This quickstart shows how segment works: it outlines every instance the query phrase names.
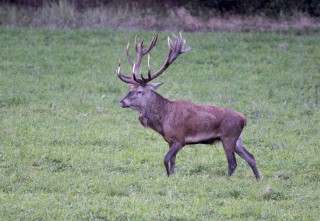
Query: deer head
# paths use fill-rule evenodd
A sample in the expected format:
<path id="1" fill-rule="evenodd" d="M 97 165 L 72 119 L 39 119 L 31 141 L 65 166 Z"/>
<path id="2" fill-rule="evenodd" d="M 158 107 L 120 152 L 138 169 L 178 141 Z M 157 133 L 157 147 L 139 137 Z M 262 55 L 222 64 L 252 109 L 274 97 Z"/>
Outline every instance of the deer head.
<path id="1" fill-rule="evenodd" d="M 168 36 L 168 54 L 163 64 L 160 69 L 151 74 L 150 57 L 149 52 L 155 47 L 157 40 L 157 35 L 153 37 L 148 47 L 144 48 L 143 40 L 138 40 L 136 36 L 134 43 L 134 47 L 137 57 L 136 63 L 132 61 L 129 52 L 130 43 L 128 41 L 126 49 L 126 53 L 128 62 L 132 67 L 132 76 L 126 75 L 120 70 L 121 62 L 119 59 L 119 65 L 117 71 L 117 75 L 121 80 L 129 85 L 130 90 L 128 94 L 120 101 L 120 106 L 124 108 L 129 107 L 133 109 L 141 112 L 141 108 L 146 105 L 148 101 L 153 95 L 153 91 L 159 87 L 162 83 L 148 83 L 151 81 L 161 75 L 180 54 L 188 52 L 191 48 L 186 46 L 186 40 L 183 38 L 181 32 L 179 38 L 173 34 L 174 40 L 173 42 Z M 141 74 L 140 67 L 143 57 L 148 53 L 148 68 L 147 77 L 145 77 Z"/>

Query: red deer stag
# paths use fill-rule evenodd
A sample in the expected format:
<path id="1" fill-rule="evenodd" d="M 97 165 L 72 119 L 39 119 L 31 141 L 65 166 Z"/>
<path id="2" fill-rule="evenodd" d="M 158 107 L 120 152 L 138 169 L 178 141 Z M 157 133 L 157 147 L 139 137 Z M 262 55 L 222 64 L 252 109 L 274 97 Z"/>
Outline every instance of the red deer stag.
<path id="1" fill-rule="evenodd" d="M 191 48 L 186 46 L 186 41 L 180 33 L 180 37 L 173 35 L 174 42 L 168 36 L 168 55 L 163 65 L 155 72 L 151 74 L 150 59 L 149 53 L 157 43 L 157 36 L 154 37 L 147 48 L 144 47 L 143 40 L 135 40 L 134 48 L 137 56 L 136 62 L 133 62 L 129 54 L 129 41 L 127 44 L 126 51 L 127 59 L 133 70 L 132 76 L 125 75 L 120 69 L 120 62 L 116 73 L 119 78 L 130 86 L 130 90 L 126 96 L 121 100 L 120 105 L 123 108 L 130 108 L 140 113 L 139 120 L 141 124 L 154 130 L 160 134 L 169 145 L 169 150 L 164 159 L 165 168 L 168 176 L 174 173 L 175 162 L 177 153 L 186 145 L 193 144 L 212 144 L 216 141 L 222 141 L 228 164 L 228 173 L 230 177 L 237 166 L 235 152 L 250 165 L 257 180 L 261 179 L 253 155 L 244 148 L 240 136 L 243 129 L 246 125 L 246 118 L 241 114 L 233 110 L 227 108 L 205 105 L 199 105 L 184 101 L 171 101 L 154 92 L 162 83 L 148 83 L 161 75 L 180 54 L 188 52 Z M 148 72 L 146 78 L 140 73 L 140 67 L 143 57 L 148 53 Z"/>

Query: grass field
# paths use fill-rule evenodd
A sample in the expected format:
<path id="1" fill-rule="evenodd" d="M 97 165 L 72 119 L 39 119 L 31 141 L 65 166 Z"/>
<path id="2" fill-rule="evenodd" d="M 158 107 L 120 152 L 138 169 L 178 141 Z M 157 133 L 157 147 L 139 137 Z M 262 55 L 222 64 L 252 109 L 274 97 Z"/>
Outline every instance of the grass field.
<path id="1" fill-rule="evenodd" d="M 120 107 L 118 103 L 128 90 L 126 85 L 116 77 L 115 72 L 119 57 L 123 60 L 122 69 L 129 73 L 130 69 L 125 60 L 125 46 L 128 39 L 133 39 L 136 34 L 148 40 L 156 33 L 101 30 L 67 30 L 9 29 L 1 28 L 0 33 L 0 206 L 0 220 L 318 220 L 320 215 L 320 132 L 320 39 L 319 35 L 285 35 L 266 33 L 183 33 L 192 51 L 182 55 L 158 80 L 166 83 L 157 90 L 165 97 L 230 107 L 246 115 L 249 122 L 242 135 L 245 145 L 255 156 L 263 180 L 256 182 L 249 166 L 238 156 L 238 169 L 230 179 L 227 175 L 227 165 L 222 146 L 195 145 L 185 147 L 178 155 L 175 175 L 168 179 L 162 160 L 169 147 L 156 132 L 140 127 L 137 113 Z M 157 46 L 152 53 L 151 60 L 154 69 L 162 64 L 167 49 L 166 38 L 169 33 L 160 32 Z"/>

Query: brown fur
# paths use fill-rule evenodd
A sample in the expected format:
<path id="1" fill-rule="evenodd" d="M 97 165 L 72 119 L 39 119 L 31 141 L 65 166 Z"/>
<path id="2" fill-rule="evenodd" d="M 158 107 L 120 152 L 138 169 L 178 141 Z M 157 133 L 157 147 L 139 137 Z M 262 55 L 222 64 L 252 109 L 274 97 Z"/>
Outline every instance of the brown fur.
<path id="1" fill-rule="evenodd" d="M 252 169 L 258 181 L 260 177 L 253 155 L 244 149 L 240 136 L 243 129 L 247 125 L 247 120 L 242 114 L 227 108 L 205 105 L 194 104 L 186 101 L 171 101 L 163 97 L 154 91 L 155 89 L 152 85 L 148 84 L 144 86 L 138 85 L 132 85 L 129 93 L 120 103 L 123 108 L 130 107 L 140 113 L 139 120 L 141 124 L 154 130 L 160 134 L 169 145 L 170 149 L 165 157 L 164 162 L 168 176 L 174 173 L 175 159 L 177 154 L 185 145 L 196 144 L 212 144 L 216 141 L 222 141 L 228 162 L 229 168 L 228 174 L 231 175 L 237 166 L 235 156 L 235 152 L 248 162 Z"/>
<path id="2" fill-rule="evenodd" d="M 128 63 L 132 66 L 133 71 L 132 77 L 124 74 L 120 68 L 120 60 L 117 72 L 117 76 L 123 81 L 129 84 L 130 90 L 126 97 L 121 100 L 120 105 L 124 108 L 128 107 L 140 113 L 139 120 L 141 124 L 154 130 L 163 136 L 164 140 L 168 143 L 170 148 L 164 159 L 164 162 L 168 176 L 174 173 L 175 162 L 177 153 L 186 145 L 193 144 L 212 144 L 218 141 L 222 142 L 228 162 L 228 174 L 231 176 L 237 166 L 235 152 L 249 164 L 253 171 L 258 181 L 260 177 L 253 155 L 244 148 L 240 136 L 243 129 L 247 125 L 247 120 L 242 114 L 227 108 L 205 105 L 199 105 L 184 101 L 171 101 L 163 97 L 154 91 L 162 84 L 148 83 L 161 75 L 180 54 L 188 52 L 191 48 L 186 46 L 186 41 L 180 32 L 180 37 L 173 35 L 174 42 L 168 36 L 168 55 L 163 65 L 155 72 L 151 74 L 150 57 L 148 57 L 148 77 L 144 78 L 140 72 L 140 66 L 143 56 L 149 53 L 156 44 L 157 40 L 157 36 L 153 37 L 148 47 L 144 49 L 143 40 L 135 40 L 135 49 L 137 57 L 136 63 L 132 61 L 129 52 L 129 41 L 126 50 Z"/>

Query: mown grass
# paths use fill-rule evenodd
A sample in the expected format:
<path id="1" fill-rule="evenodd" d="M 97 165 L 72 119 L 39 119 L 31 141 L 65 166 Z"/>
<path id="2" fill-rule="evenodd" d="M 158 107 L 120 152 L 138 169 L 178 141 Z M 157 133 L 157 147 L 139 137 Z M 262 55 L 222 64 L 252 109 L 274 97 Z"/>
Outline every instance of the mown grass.
<path id="1" fill-rule="evenodd" d="M 164 83 L 158 92 L 171 99 L 183 99 L 198 103 L 205 103 L 231 107 L 245 114 L 250 122 L 243 132 L 244 145 L 254 154 L 262 176 L 261 182 L 256 182 L 249 166 L 238 157 L 238 167 L 233 177 L 227 178 L 227 165 L 221 145 L 212 146 L 200 145 L 186 147 L 177 157 L 176 174 L 168 179 L 162 162 L 168 147 L 159 135 L 140 126 L 135 112 L 121 109 L 118 103 L 128 89 L 114 74 L 120 56 L 123 62 L 123 70 L 131 71 L 125 63 L 125 47 L 127 39 L 133 39 L 136 34 L 149 40 L 154 33 L 99 30 L 0 29 L 0 123 L 0 220 L 7 220 L 317 220 L 319 216 L 320 194 L 319 128 L 320 64 L 319 35 L 289 35 L 242 33 L 184 33 L 192 50 L 178 59 L 158 80 Z M 152 53 L 151 60 L 153 69 L 160 66 L 167 50 L 166 41 L 167 32 L 159 33 L 158 45 Z"/>

